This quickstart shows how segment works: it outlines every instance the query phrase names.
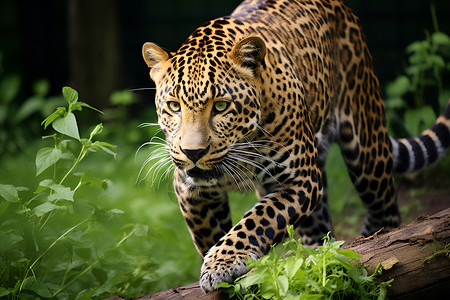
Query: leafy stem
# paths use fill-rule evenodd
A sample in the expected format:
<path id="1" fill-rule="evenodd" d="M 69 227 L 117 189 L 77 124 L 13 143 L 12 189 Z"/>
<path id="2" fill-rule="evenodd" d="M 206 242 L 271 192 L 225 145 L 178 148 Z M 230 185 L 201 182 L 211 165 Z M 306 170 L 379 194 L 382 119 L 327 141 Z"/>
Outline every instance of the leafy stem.
<path id="1" fill-rule="evenodd" d="M 85 220 L 80 222 L 74 226 L 69 229 L 60 236 L 36 258 L 32 264 L 28 267 L 23 279 L 19 288 L 18 295 L 19 296 L 21 291 L 22 291 L 25 281 L 28 277 L 30 270 L 33 274 L 33 269 L 36 264 L 60 241 L 69 234 L 77 228 L 88 221 L 90 220 L 88 219 Z"/>
<path id="2" fill-rule="evenodd" d="M 65 180 L 75 169 L 84 158 L 86 155 L 88 151 L 88 150 L 85 144 L 84 143 L 77 158 L 74 162 L 70 169 L 67 172 L 60 181 L 59 184 L 61 185 Z"/>
<path id="3" fill-rule="evenodd" d="M 53 294 L 54 298 L 56 296 L 76 281 L 81 277 L 83 276 L 92 269 L 93 269 L 95 265 L 96 265 L 111 253 L 118 248 L 129 238 L 134 234 L 135 230 L 135 228 L 133 228 L 130 232 L 123 237 L 111 250 L 99 257 L 92 263 L 79 273 L 71 280 L 67 283 L 62 282 L 60 288 Z"/>

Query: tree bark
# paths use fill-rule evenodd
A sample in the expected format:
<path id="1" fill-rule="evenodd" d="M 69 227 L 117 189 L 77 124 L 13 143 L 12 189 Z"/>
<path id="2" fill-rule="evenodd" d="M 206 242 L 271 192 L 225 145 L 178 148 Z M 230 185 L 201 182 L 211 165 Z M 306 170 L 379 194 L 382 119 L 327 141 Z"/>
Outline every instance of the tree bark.
<path id="1" fill-rule="evenodd" d="M 119 29 L 118 22 L 117 1 L 105 0 L 69 0 L 69 34 L 70 38 L 69 42 L 71 73 L 71 84 L 80 94 L 82 100 L 97 108 L 101 109 L 109 105 L 109 95 L 120 88 L 121 73 Z"/>
<path id="2" fill-rule="evenodd" d="M 349 245 L 348 248 L 362 255 L 361 264 L 368 266 L 368 271 L 372 273 L 380 262 L 384 268 L 383 272 L 376 280 L 383 281 L 394 279 L 392 286 L 388 290 L 389 299 L 438 299 L 450 291 L 450 258 L 444 255 L 433 257 L 433 245 L 447 245 L 450 241 L 450 208 L 431 216 L 420 216 L 416 221 L 389 232 L 380 232 L 368 238 L 359 238 Z M 423 261 L 427 257 L 431 258 Z"/>
<path id="3" fill-rule="evenodd" d="M 450 291 L 450 257 L 446 255 L 433 255 L 433 245 L 445 245 L 450 242 L 450 208 L 431 216 L 421 216 L 414 222 L 391 231 L 381 230 L 372 236 L 366 238 L 360 237 L 350 244 L 343 247 L 358 252 L 362 257 L 359 263 L 368 266 L 368 273 L 372 273 L 380 262 L 383 267 L 383 273 L 376 279 L 381 282 L 393 279 L 392 285 L 388 290 L 388 299 L 441 299 L 443 295 L 447 295 Z M 169 290 L 136 298 L 140 300 L 161 300 L 165 299 L 176 300 L 210 300 L 227 299 L 226 294 L 217 291 L 207 294 L 203 292 L 198 283 L 180 287 L 176 287 Z M 125 299 L 115 295 L 107 300 L 118 300 Z"/>

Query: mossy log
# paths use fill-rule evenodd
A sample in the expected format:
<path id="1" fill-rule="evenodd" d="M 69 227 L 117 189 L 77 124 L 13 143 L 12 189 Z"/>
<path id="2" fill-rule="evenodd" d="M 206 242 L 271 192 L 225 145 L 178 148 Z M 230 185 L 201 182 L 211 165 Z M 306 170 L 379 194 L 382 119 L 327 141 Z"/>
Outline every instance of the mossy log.
<path id="1" fill-rule="evenodd" d="M 416 221 L 391 231 L 382 230 L 367 238 L 360 237 L 344 247 L 357 252 L 362 255 L 360 262 L 368 267 L 368 272 L 373 272 L 380 262 L 384 268 L 383 272 L 376 280 L 383 281 L 394 279 L 391 286 L 388 290 L 389 299 L 440 299 L 442 295 L 447 295 L 450 291 L 450 256 L 436 254 L 436 246 L 449 244 L 450 240 L 450 208 L 431 216 L 420 216 Z M 217 291 L 207 294 L 203 292 L 198 283 L 194 283 L 186 286 L 177 287 L 154 294 L 142 296 L 134 299 L 145 300 L 210 300 L 227 299 L 226 294 Z M 122 297 L 114 296 L 107 300 L 122 300 Z"/>

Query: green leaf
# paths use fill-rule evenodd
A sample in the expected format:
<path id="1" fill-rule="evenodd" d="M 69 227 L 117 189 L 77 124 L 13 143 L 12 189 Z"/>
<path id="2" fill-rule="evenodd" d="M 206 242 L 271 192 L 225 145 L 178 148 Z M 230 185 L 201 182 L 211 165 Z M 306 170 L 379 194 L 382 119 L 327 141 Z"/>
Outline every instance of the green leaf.
<path id="1" fill-rule="evenodd" d="M 282 275 L 277 278 L 277 283 L 279 288 L 279 292 L 281 296 L 287 295 L 286 294 L 288 290 L 289 285 L 289 281 L 287 277 L 283 275 Z"/>
<path id="2" fill-rule="evenodd" d="M 108 277 L 107 273 L 102 269 L 98 268 L 93 268 L 92 272 L 95 277 L 101 286 L 102 285 L 103 285 L 106 281 Z"/>
<path id="3" fill-rule="evenodd" d="M 266 281 L 262 284 L 261 285 L 260 290 L 262 298 L 270 299 L 274 298 L 277 299 L 277 291 L 275 285 L 270 281 Z"/>
<path id="4" fill-rule="evenodd" d="M 4 103 L 7 104 L 11 102 L 16 96 L 20 88 L 21 82 L 20 77 L 16 75 L 12 75 L 1 79 L 0 84 L 0 103 Z"/>
<path id="5" fill-rule="evenodd" d="M 35 162 L 37 171 L 36 172 L 36 177 L 49 167 L 53 165 L 61 159 L 62 155 L 62 153 L 60 149 L 56 148 L 44 147 L 39 150 L 36 156 L 36 160 Z"/>
<path id="6" fill-rule="evenodd" d="M 390 97 L 400 97 L 407 93 L 410 89 L 411 85 L 409 78 L 407 76 L 401 75 L 403 76 L 398 76 L 395 80 L 395 81 L 387 85 L 386 90 L 387 95 Z"/>
<path id="7" fill-rule="evenodd" d="M 54 194 L 53 192 L 50 196 L 49 194 L 48 200 L 51 201 L 65 200 L 73 202 L 74 201 L 73 197 L 74 195 L 74 191 L 71 191 L 70 188 L 57 185 L 59 186 L 55 187 L 54 188 Z"/>
<path id="8" fill-rule="evenodd" d="M 6 201 L 0 201 L 0 217 L 2 216 L 5 211 L 6 211 L 10 204 L 10 202 Z M 0 247 L 1 249 L 1 245 Z"/>
<path id="9" fill-rule="evenodd" d="M 223 282 L 221 283 L 215 287 L 218 288 L 228 288 L 234 286 L 232 285 L 231 284 L 226 282 Z"/>
<path id="10" fill-rule="evenodd" d="M 417 53 L 426 53 L 430 48 L 430 44 L 426 41 L 416 41 L 407 46 L 406 50 L 408 54 Z"/>
<path id="11" fill-rule="evenodd" d="M 289 294 L 291 295 L 286 295 L 283 300 L 300 300 L 300 298 L 301 296 L 297 294 Z"/>
<path id="12" fill-rule="evenodd" d="M 351 260 L 356 260 L 361 258 L 361 255 L 354 251 L 347 249 L 343 249 L 339 251 L 339 254 L 344 256 L 350 259 Z"/>
<path id="13" fill-rule="evenodd" d="M 94 147 L 96 146 L 105 152 L 115 157 L 116 159 L 117 154 L 115 150 L 116 148 L 116 146 L 105 142 L 100 142 L 98 141 L 92 144 L 93 148 Z"/>
<path id="14" fill-rule="evenodd" d="M 38 217 L 40 217 L 45 214 L 59 208 L 58 206 L 53 204 L 49 202 L 42 203 L 44 204 L 39 205 L 32 210 L 34 214 Z"/>
<path id="15" fill-rule="evenodd" d="M 36 81 L 33 85 L 33 92 L 38 96 L 42 98 L 46 96 L 48 94 L 50 87 L 49 81 L 45 79 L 43 79 Z"/>
<path id="16" fill-rule="evenodd" d="M 242 278 L 239 283 L 245 288 L 249 287 L 253 285 L 257 285 L 260 284 L 265 281 L 270 277 L 270 270 L 267 266 L 263 266 L 254 270 L 253 272 Z"/>
<path id="17" fill-rule="evenodd" d="M 430 65 L 431 66 L 436 67 L 440 69 L 443 69 L 445 66 L 445 62 L 443 58 L 439 55 L 430 55 L 427 57 L 427 61 Z"/>
<path id="18" fill-rule="evenodd" d="M 63 86 L 62 92 L 64 97 L 70 105 L 74 105 L 78 100 L 78 92 L 74 89 L 70 87 L 66 86 L 64 88 Z"/>
<path id="19" fill-rule="evenodd" d="M 0 297 L 3 297 L 8 295 L 12 292 L 11 291 L 10 289 L 5 289 L 7 288 L 0 287 Z"/>
<path id="20" fill-rule="evenodd" d="M 48 196 L 48 200 L 52 202 L 54 202 L 60 200 L 65 200 L 73 202 L 74 191 L 70 190 L 70 188 L 59 184 L 54 183 L 53 180 L 47 179 L 42 181 L 41 181 L 38 188 L 35 193 L 39 193 L 45 191 L 46 187 L 47 188 L 51 189 L 53 193 L 52 193 Z"/>
<path id="21" fill-rule="evenodd" d="M 0 197 L 4 198 L 6 201 L 14 203 L 19 201 L 20 199 L 18 195 L 18 188 L 12 185 L 0 184 Z"/>
<path id="22" fill-rule="evenodd" d="M 80 138 L 76 119 L 74 114 L 70 112 L 65 116 L 66 117 L 56 119 L 52 124 L 52 127 L 58 132 L 73 138 L 80 140 Z"/>
<path id="23" fill-rule="evenodd" d="M 436 118 L 436 116 L 433 110 L 430 106 L 425 106 L 415 109 L 411 109 L 406 111 L 404 117 L 406 127 L 410 130 L 413 136 L 417 136 L 421 132 L 427 128 L 433 123 Z"/>
<path id="24" fill-rule="evenodd" d="M 39 97 L 32 97 L 28 99 L 20 106 L 20 107 L 16 115 L 14 120 L 16 124 L 18 124 L 31 115 L 36 112 L 40 111 L 41 107 L 43 103 L 43 99 Z"/>
<path id="25" fill-rule="evenodd" d="M 100 113 L 102 114 L 104 113 L 100 110 L 91 106 L 86 103 L 82 102 L 78 102 L 78 104 L 79 104 L 83 107 L 85 107 L 91 109 Z"/>
<path id="26" fill-rule="evenodd" d="M 53 180 L 49 179 L 45 179 L 40 182 L 38 188 L 36 189 L 35 194 L 38 194 L 43 192 L 48 189 L 51 184 L 54 184 Z"/>
<path id="27" fill-rule="evenodd" d="M 103 112 L 83 102 L 78 102 L 72 105 L 71 106 L 71 111 L 76 111 L 74 110 L 82 111 L 83 106 L 84 107 L 89 108 L 98 112 L 102 114 L 103 114 Z"/>
<path id="28" fill-rule="evenodd" d="M 450 37 L 446 34 L 442 32 L 434 32 L 431 36 L 432 43 L 437 45 L 438 46 L 450 46 Z"/>
<path id="29" fill-rule="evenodd" d="M 391 109 L 397 109 L 405 107 L 405 101 L 400 97 L 389 97 L 385 102 L 386 108 Z"/>
<path id="30" fill-rule="evenodd" d="M 97 287 L 90 290 L 84 290 L 79 293 L 75 299 L 76 300 L 90 300 L 96 297 L 91 296 L 99 289 L 99 288 L 100 287 Z"/>
<path id="31" fill-rule="evenodd" d="M 74 153 L 72 153 L 67 150 L 66 151 L 62 153 L 61 158 L 61 159 L 66 160 L 74 160 L 76 159 L 74 155 L 72 154 Z"/>
<path id="32" fill-rule="evenodd" d="M 304 261 L 303 257 L 290 257 L 286 259 L 285 270 L 286 274 L 290 280 L 291 279 L 296 275 L 296 274 L 302 265 Z"/>
<path id="33" fill-rule="evenodd" d="M 140 224 L 134 224 L 134 234 L 137 236 L 145 237 L 148 236 L 149 229 L 148 225 Z"/>
<path id="34" fill-rule="evenodd" d="M 93 140 L 92 139 L 95 135 L 99 134 L 103 131 L 103 127 L 102 123 L 98 123 L 100 124 L 97 124 L 95 128 L 94 128 L 90 134 L 90 136 L 89 140 Z"/>
<path id="35" fill-rule="evenodd" d="M 111 94 L 110 99 L 111 103 L 115 105 L 119 105 L 126 106 L 132 104 L 134 101 L 134 94 L 131 92 L 127 90 L 124 90 L 120 91 L 115 91 L 115 92 Z"/>
<path id="36" fill-rule="evenodd" d="M 87 261 L 87 260 L 91 259 L 92 255 L 92 248 L 75 248 L 74 250 L 76 254 L 82 258 L 83 259 Z"/>
<path id="37" fill-rule="evenodd" d="M 52 124 L 53 122 L 66 112 L 66 108 L 62 107 L 58 107 L 55 112 L 54 112 L 45 119 L 42 121 L 41 125 L 44 125 L 44 129 L 46 129 L 48 125 Z"/>
<path id="38" fill-rule="evenodd" d="M 49 289 L 48 288 L 44 283 L 39 281 L 34 277 L 30 277 L 26 278 L 23 285 L 23 289 L 32 291 L 40 296 L 45 298 L 49 298 L 53 296 Z"/>
<path id="39" fill-rule="evenodd" d="M 124 214 L 124 211 L 117 209 L 113 209 L 106 211 L 112 215 L 120 215 Z"/>
<path id="40" fill-rule="evenodd" d="M 300 300 L 316 300 L 327 299 L 323 296 L 325 295 L 317 294 L 303 294 L 300 296 Z"/>
<path id="41" fill-rule="evenodd" d="M 83 173 L 76 173 L 73 175 L 78 176 L 79 176 L 81 180 L 81 185 L 86 186 L 84 185 L 100 187 L 106 190 L 107 189 L 109 184 L 107 179 L 101 179 L 99 178 L 86 175 Z"/>

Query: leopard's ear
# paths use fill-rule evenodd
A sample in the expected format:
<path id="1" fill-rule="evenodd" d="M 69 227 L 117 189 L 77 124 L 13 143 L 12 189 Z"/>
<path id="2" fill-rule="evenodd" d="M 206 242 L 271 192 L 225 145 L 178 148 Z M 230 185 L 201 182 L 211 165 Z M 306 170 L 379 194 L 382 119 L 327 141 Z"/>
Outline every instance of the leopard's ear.
<path id="1" fill-rule="evenodd" d="M 257 75 L 260 68 L 264 63 L 264 59 L 266 54 L 266 46 L 264 42 L 261 38 L 254 36 L 245 38 L 237 43 L 233 48 L 231 53 L 231 57 L 233 60 L 237 69 L 243 73 L 253 77 Z"/>
<path id="2" fill-rule="evenodd" d="M 170 54 L 157 45 L 153 43 L 148 42 L 143 45 L 142 52 L 143 57 L 146 63 L 150 69 L 150 75 L 152 79 L 156 82 L 159 78 L 161 74 L 161 65 L 165 62 L 170 58 Z"/>

